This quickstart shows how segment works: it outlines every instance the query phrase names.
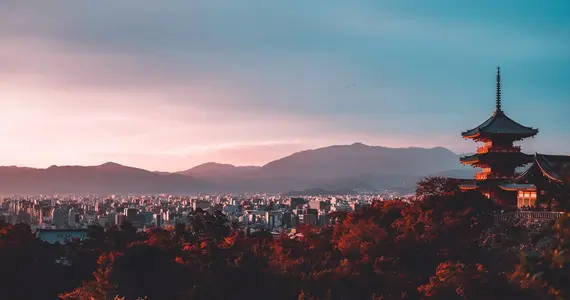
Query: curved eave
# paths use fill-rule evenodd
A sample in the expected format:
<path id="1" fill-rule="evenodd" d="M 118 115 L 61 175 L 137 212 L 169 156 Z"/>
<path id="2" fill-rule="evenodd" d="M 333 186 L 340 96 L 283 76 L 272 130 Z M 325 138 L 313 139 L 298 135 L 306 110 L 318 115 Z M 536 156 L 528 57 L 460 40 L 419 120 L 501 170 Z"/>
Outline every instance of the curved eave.
<path id="1" fill-rule="evenodd" d="M 479 130 L 473 131 L 469 131 L 462 133 L 462 137 L 466 139 L 481 139 L 490 138 L 488 139 L 501 137 L 503 138 L 507 137 L 513 140 L 520 140 L 536 136 L 538 133 L 538 129 L 533 129 L 533 131 L 526 133 L 521 133 L 499 132 L 487 132 Z"/>
<path id="2" fill-rule="evenodd" d="M 562 183 L 562 180 L 561 180 L 554 174 L 549 170 L 548 166 L 543 165 L 543 164 L 540 159 L 535 159 L 535 163 L 537 164 L 544 176 L 553 181 L 560 183 Z"/>
<path id="3" fill-rule="evenodd" d="M 475 185 L 461 185 L 459 186 L 460 190 L 476 190 L 477 188 L 477 186 Z"/>
<path id="4" fill-rule="evenodd" d="M 462 132 L 462 136 L 465 138 L 474 138 L 478 136 L 479 136 L 481 129 L 483 129 L 490 125 L 494 120 L 496 115 L 497 114 L 493 114 L 493 115 L 478 126 L 470 130 L 468 130 L 464 132 Z"/>
<path id="5" fill-rule="evenodd" d="M 512 181 L 517 182 L 525 181 L 523 180 L 526 178 L 533 168 L 538 168 L 538 169 L 543 175 L 544 176 L 550 180 L 558 183 L 562 183 L 562 181 L 555 173 L 551 171 L 548 165 L 548 162 L 542 161 L 544 160 L 543 156 L 537 153 L 534 157 L 533 165 L 530 167 L 516 178 Z"/>
<path id="6" fill-rule="evenodd" d="M 538 129 L 521 125 L 507 116 L 502 110 L 497 110 L 490 118 L 476 127 L 468 131 L 462 132 L 462 136 L 467 139 L 480 139 L 485 137 L 508 136 L 516 140 L 531 137 L 538 134 Z"/>
<path id="7" fill-rule="evenodd" d="M 480 133 L 477 129 L 474 133 L 472 129 L 471 131 L 467 131 L 462 133 L 462 137 L 468 139 L 472 139 L 476 138 L 480 136 Z"/>
<path id="8" fill-rule="evenodd" d="M 499 187 L 504 190 L 507 191 L 534 191 L 536 190 L 536 186 L 532 184 L 507 184 L 505 185 L 500 185 Z"/>
<path id="9" fill-rule="evenodd" d="M 518 182 L 523 181 L 525 177 L 526 177 L 533 167 L 531 166 L 518 176 L 514 179 L 513 178 L 513 182 Z"/>
<path id="10" fill-rule="evenodd" d="M 479 162 L 479 156 L 476 154 L 468 156 L 460 157 L 460 162 L 463 164 L 475 164 Z"/>
<path id="11" fill-rule="evenodd" d="M 519 165 L 524 164 L 530 163 L 532 160 L 532 156 L 521 152 L 514 152 L 510 153 L 500 152 L 489 152 L 482 154 L 475 154 L 467 156 L 460 157 L 460 163 L 468 165 L 478 164 L 480 163 L 485 164 L 491 160 L 495 155 L 504 156 L 502 155 L 507 155 L 516 159 L 519 163 Z"/>

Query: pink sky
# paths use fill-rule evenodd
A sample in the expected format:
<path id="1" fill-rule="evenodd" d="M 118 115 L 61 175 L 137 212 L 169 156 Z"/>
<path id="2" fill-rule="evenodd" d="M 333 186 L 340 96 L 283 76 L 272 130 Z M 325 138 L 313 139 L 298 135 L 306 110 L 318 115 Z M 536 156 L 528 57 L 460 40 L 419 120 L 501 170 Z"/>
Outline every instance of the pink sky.
<path id="1" fill-rule="evenodd" d="M 155 170 L 173 171 L 186 169 L 198 164 L 211 161 L 241 165 L 261 165 L 270 161 L 302 150 L 335 144 L 349 144 L 355 142 L 395 147 L 406 147 L 411 145 L 410 138 L 414 140 L 414 145 L 430 147 L 462 141 L 459 137 L 434 136 L 422 138 L 416 137 L 362 134 L 338 131 L 338 123 L 344 121 L 338 118 L 307 118 L 242 111 L 233 113 L 223 110 L 196 108 L 189 105 L 170 106 L 160 102 L 163 95 L 160 91 L 98 91 L 53 84 L 48 85 L 30 80 L 13 78 L 0 84 L 0 97 L 3 101 L 3 108 L 0 112 L 0 133 L 3 141 L 0 145 L 0 165 L 47 167 L 51 165 L 94 165 L 108 161 Z M 197 96 L 207 102 L 210 97 L 220 96 L 206 93 Z M 129 105 L 122 99 L 133 99 L 133 105 Z"/>
<path id="2" fill-rule="evenodd" d="M 160 102 L 162 93 L 154 91 L 94 91 L 62 85 L 46 86 L 33 81 L 13 78 L 0 84 L 0 98 L 4 99 L 3 108 L 0 112 L 0 133 L 3 141 L 0 145 L 0 164 L 42 167 L 53 165 L 94 165 L 109 161 L 156 170 L 172 171 L 186 169 L 201 163 L 211 161 L 241 165 L 260 165 L 298 151 L 334 144 L 348 144 L 356 142 L 395 147 L 406 147 L 411 145 L 407 136 L 370 135 L 338 131 L 338 123 L 344 121 L 338 118 L 331 119 L 303 118 L 291 116 L 265 114 L 243 111 L 232 113 L 188 106 L 169 106 Z M 430 147 L 461 141 L 458 137 L 435 136 L 428 137 L 412 137 L 415 145 Z M 214 96 L 205 93 L 199 96 L 205 101 Z M 133 99 L 135 105 L 127 105 L 121 99 Z"/>
<path id="3" fill-rule="evenodd" d="M 10 58 L 2 60 L 11 72 L 0 77 L 0 98 L 2 102 L 0 113 L 0 135 L 3 141 L 0 145 L 0 164 L 37 167 L 47 167 L 51 165 L 94 165 L 110 161 L 153 170 L 174 171 L 186 169 L 202 163 L 211 161 L 241 165 L 260 165 L 298 151 L 334 144 L 348 144 L 356 142 L 394 147 L 451 145 L 462 140 L 456 136 L 443 136 L 411 137 L 403 135 L 361 134 L 342 130 L 338 124 L 367 121 L 349 117 L 299 116 L 258 111 L 252 108 L 233 109 L 228 102 L 239 102 L 240 98 L 248 97 L 251 91 L 236 89 L 229 85 L 207 85 L 205 79 L 176 78 L 181 81 L 198 82 L 194 85 L 184 85 L 161 78 L 157 81 L 146 78 L 153 68 L 162 67 L 147 61 L 141 66 L 143 57 L 108 54 L 93 55 L 88 52 L 69 52 L 64 48 L 39 40 L 13 39 L 9 47 L 0 50 L 0 57 Z M 190 103 L 171 101 L 178 98 L 193 98 Z M 119 83 L 126 76 L 133 85 Z"/>
<path id="4" fill-rule="evenodd" d="M 473 151 L 478 146 L 460 138 L 460 132 L 478 125 L 493 113 L 494 69 L 498 57 L 516 67 L 539 57 L 566 57 L 558 39 L 550 44 L 525 38 L 501 48 L 494 47 L 505 35 L 492 35 L 493 27 L 472 28 L 467 32 L 475 32 L 478 43 L 486 45 L 486 51 L 474 51 L 470 40 L 455 38 L 460 32 L 438 23 L 402 22 L 401 17 L 386 10 L 380 24 L 347 22 L 370 10 L 357 5 L 352 9 L 333 6 L 311 13 L 285 6 L 278 8 L 258 1 L 256 11 L 247 5 L 233 4 L 231 14 L 221 2 L 166 5 L 149 2 L 133 10 L 134 0 L 100 6 L 87 3 L 58 1 L 59 5 L 35 0 L 33 5 L 9 0 L 0 16 L 0 165 L 47 167 L 51 165 L 95 165 L 110 161 L 151 170 L 179 171 L 210 161 L 240 165 L 260 165 L 298 151 L 336 144 L 362 143 L 390 147 L 446 147 L 458 153 Z M 530 92 L 509 85 L 509 78 L 516 77 L 513 70 L 506 78 L 504 103 L 512 117 L 524 125 L 542 128 L 539 137 L 525 144 L 527 151 L 562 152 L 570 147 L 569 140 L 561 138 L 568 130 L 567 116 L 554 105 L 531 107 L 516 104 L 522 97 L 533 98 L 553 89 L 540 87 Z M 446 71 L 462 66 L 459 62 L 474 62 L 473 75 L 458 76 Z M 417 51 L 417 42 L 433 47 L 433 58 Z M 513 48 L 535 49 L 518 57 L 511 54 Z M 435 44 L 426 39 L 428 32 L 441 39 Z M 543 101 L 560 101 L 567 92 Z M 461 55 L 450 61 L 449 54 Z M 358 44 L 339 43 L 344 39 Z M 404 51 L 409 56 L 393 56 Z M 453 85 L 447 82 L 461 79 Z"/>

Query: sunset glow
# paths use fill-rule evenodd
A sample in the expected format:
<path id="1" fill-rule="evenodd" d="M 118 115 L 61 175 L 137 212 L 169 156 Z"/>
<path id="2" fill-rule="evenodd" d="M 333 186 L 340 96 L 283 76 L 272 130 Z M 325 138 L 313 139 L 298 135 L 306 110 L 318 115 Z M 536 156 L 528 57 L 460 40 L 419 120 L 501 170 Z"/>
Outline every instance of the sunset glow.
<path id="1" fill-rule="evenodd" d="M 151 1 L 127 1 L 92 4 L 67 1 L 30 1 L 36 4 L 8 1 L 0 11 L 0 138 L 0 165 L 47 167 L 51 165 L 93 165 L 111 161 L 152 170 L 177 171 L 210 161 L 243 165 L 260 165 L 298 151 L 334 144 L 362 143 L 390 147 L 446 147 L 458 153 L 472 151 L 472 143 L 461 140 L 457 132 L 486 119 L 493 110 L 494 69 L 499 62 L 503 70 L 505 110 L 522 123 L 542 129 L 539 137 L 524 144 L 528 151 L 570 154 L 568 110 L 569 104 L 570 31 L 551 31 L 547 24 L 557 22 L 561 9 L 549 8 L 551 19 L 520 23 L 512 14 L 490 25 L 483 10 L 474 11 L 469 22 L 458 21 L 449 8 L 447 13 L 439 11 L 437 5 L 404 13 L 399 5 L 290 2 L 270 5 L 262 1 L 175 1 L 167 6 Z M 524 15 L 522 8 L 510 7 L 514 14 Z M 431 21 L 436 14 L 442 23 Z"/>

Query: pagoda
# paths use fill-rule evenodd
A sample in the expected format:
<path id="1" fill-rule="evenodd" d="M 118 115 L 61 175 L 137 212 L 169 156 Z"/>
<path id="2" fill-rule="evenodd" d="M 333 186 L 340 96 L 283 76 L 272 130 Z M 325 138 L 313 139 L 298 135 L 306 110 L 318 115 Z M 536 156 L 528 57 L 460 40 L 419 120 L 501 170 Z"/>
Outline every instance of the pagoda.
<path id="1" fill-rule="evenodd" d="M 476 174 L 474 183 L 461 185 L 461 190 L 479 190 L 488 197 L 501 202 L 513 202 L 506 199 L 500 199 L 507 195 L 503 195 L 499 186 L 507 182 L 510 182 L 518 176 L 515 172 L 516 168 L 530 163 L 534 160 L 534 156 L 523 153 L 520 147 L 513 144 L 526 138 L 533 137 L 538 133 L 538 129 L 524 126 L 509 118 L 502 109 L 501 104 L 501 82 L 500 69 L 498 66 L 496 80 L 496 108 L 492 116 L 480 125 L 468 131 L 462 132 L 462 137 L 468 139 L 484 143 L 482 147 L 478 147 L 476 153 L 472 155 L 464 156 L 460 158 L 461 163 L 467 165 L 482 169 L 482 171 Z"/>

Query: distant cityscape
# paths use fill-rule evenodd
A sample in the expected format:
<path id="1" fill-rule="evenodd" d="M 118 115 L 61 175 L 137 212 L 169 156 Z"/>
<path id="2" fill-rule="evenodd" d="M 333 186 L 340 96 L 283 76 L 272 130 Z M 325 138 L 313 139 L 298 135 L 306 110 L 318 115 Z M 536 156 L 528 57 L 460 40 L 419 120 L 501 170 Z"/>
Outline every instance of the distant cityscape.
<path id="1" fill-rule="evenodd" d="M 352 212 L 375 201 L 399 199 L 403 200 L 413 196 L 394 193 L 377 195 L 327 195 L 304 197 L 290 197 L 278 195 L 217 195 L 193 197 L 184 197 L 164 195 L 144 196 L 123 196 L 113 195 L 106 197 L 54 196 L 20 197 L 4 198 L 0 203 L 0 220 L 10 224 L 29 223 L 40 239 L 52 243 L 64 243 L 75 238 L 82 239 L 87 236 L 87 229 L 90 224 L 107 228 L 121 225 L 127 221 L 139 230 L 144 230 L 184 224 L 188 225 L 194 213 L 198 212 L 213 214 L 217 211 L 223 213 L 231 223 L 250 231 L 264 230 L 277 234 L 295 234 L 295 229 L 300 225 L 325 226 L 331 224 L 331 215 L 340 212 Z"/>

